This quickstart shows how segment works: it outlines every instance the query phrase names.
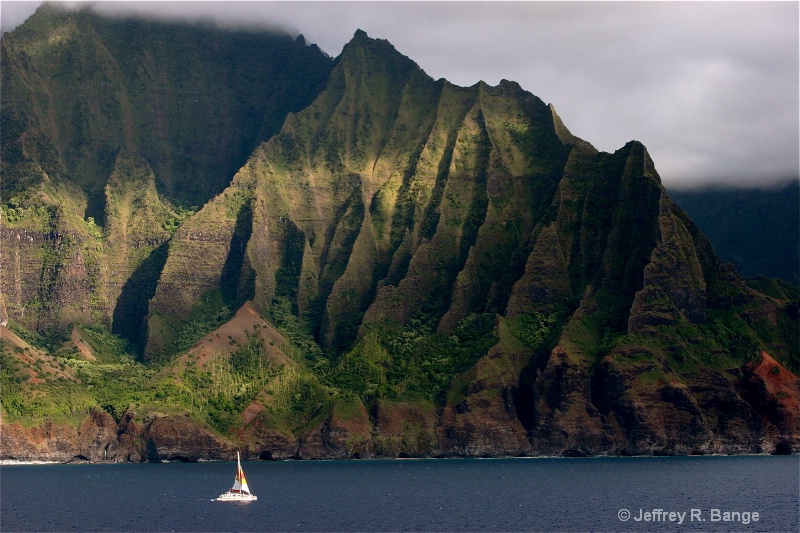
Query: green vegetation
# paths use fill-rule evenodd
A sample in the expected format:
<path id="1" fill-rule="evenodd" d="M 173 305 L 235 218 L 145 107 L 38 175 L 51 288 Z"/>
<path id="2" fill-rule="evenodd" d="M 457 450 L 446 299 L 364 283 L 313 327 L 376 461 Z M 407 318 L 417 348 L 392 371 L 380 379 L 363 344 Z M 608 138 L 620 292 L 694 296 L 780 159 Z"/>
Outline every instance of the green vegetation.
<path id="1" fill-rule="evenodd" d="M 190 357 L 180 378 L 181 386 L 173 385 L 173 389 L 179 398 L 169 398 L 173 401 L 178 400 L 187 408 L 206 417 L 211 426 L 224 433 L 231 427 L 237 425 L 236 416 L 274 379 L 280 375 L 281 370 L 268 360 L 263 342 L 260 338 L 252 335 L 244 345 L 235 347 L 227 356 L 220 354 L 200 366 Z"/>
<path id="2" fill-rule="evenodd" d="M 497 341 L 493 314 L 474 314 L 461 321 L 451 336 L 444 336 L 431 331 L 431 327 L 419 318 L 412 319 L 408 325 L 396 330 L 388 329 L 372 330 L 347 354 L 341 358 L 330 379 L 332 383 L 341 389 L 359 395 L 365 405 L 378 398 L 401 401 L 427 400 L 437 404 L 443 402 L 446 390 L 454 378 L 466 370 L 485 354 Z"/>
<path id="3" fill-rule="evenodd" d="M 86 340 L 90 346 L 93 354 L 97 360 L 104 363 L 127 362 L 134 352 L 132 347 L 127 340 L 111 333 L 105 327 L 94 325 L 89 325 L 85 326 L 74 326 L 82 334 L 82 338 Z"/>
<path id="4" fill-rule="evenodd" d="M 552 333 L 559 321 L 557 315 L 553 314 L 546 315 L 535 311 L 530 314 L 521 315 L 508 319 L 506 322 L 512 334 L 524 344 L 531 349 L 538 349 L 542 344 Z"/>
<path id="5" fill-rule="evenodd" d="M 39 204 L 32 199 L 26 198 L 18 195 L 9 199 L 5 205 L 0 207 L 0 219 L 5 224 L 14 225 L 27 219 L 36 219 L 45 220 L 49 218 L 50 213 L 46 206 Z"/>
<path id="6" fill-rule="evenodd" d="M 57 345 L 63 342 L 62 335 L 57 336 L 59 337 L 49 339 L 43 335 L 35 331 L 30 331 L 25 328 L 13 320 L 8 323 L 8 328 L 23 340 L 34 347 L 44 351 L 51 351 L 56 349 Z"/>
<path id="7" fill-rule="evenodd" d="M 270 318 L 277 328 L 303 355 L 307 359 L 312 363 L 319 362 L 324 365 L 328 363 L 324 356 L 323 351 L 316 341 L 312 333 L 314 327 L 307 320 L 303 320 L 297 317 L 292 311 L 292 304 L 288 298 L 280 297 L 274 300 L 270 309 Z"/>
<path id="8" fill-rule="evenodd" d="M 89 361 L 77 359 L 77 350 L 59 349 L 54 356 L 46 353 L 13 347 L 4 342 L 0 346 L 0 401 L 9 417 L 30 425 L 46 418 L 74 422 L 84 417 L 92 407 L 101 407 L 117 420 L 129 406 L 142 405 L 155 397 L 156 391 L 149 382 L 156 370 L 135 361 L 127 349 L 127 342 L 99 326 L 86 326 L 78 329 L 90 345 L 97 360 Z M 20 337 L 37 341 L 38 346 L 52 346 L 52 341 L 45 341 L 39 336 L 15 328 Z"/>
<path id="9" fill-rule="evenodd" d="M 191 313 L 188 320 L 181 325 L 171 351 L 173 354 L 182 352 L 190 348 L 203 337 L 224 323 L 232 317 L 233 313 L 224 303 L 223 297 L 220 290 L 214 290 L 207 293 L 202 297 Z"/>
<path id="10" fill-rule="evenodd" d="M 190 207 L 178 206 L 175 212 L 175 216 L 167 220 L 162 223 L 162 228 L 171 235 L 173 235 L 184 221 L 191 217 L 197 211 L 197 207 Z"/>
<path id="11" fill-rule="evenodd" d="M 96 361 L 80 360 L 76 350 L 60 349 L 57 357 L 44 356 L 70 371 L 71 378 L 55 378 L 37 386 L 42 396 L 31 399 L 24 394 L 24 382 L 15 371 L 25 367 L 11 356 L 6 346 L 3 351 L 3 405 L 11 418 L 32 420 L 56 414 L 78 416 L 97 405 L 118 419 L 127 408 L 175 409 L 193 412 L 222 433 L 237 425 L 242 410 L 263 394 L 268 395 L 263 402 L 272 416 L 296 426 L 329 409 L 333 398 L 358 396 L 366 405 L 377 399 L 442 402 L 452 380 L 471 366 L 497 341 L 493 314 L 472 315 L 460 323 L 452 335 L 446 337 L 434 333 L 419 319 L 398 330 L 372 331 L 332 368 L 297 318 L 288 312 L 289 304 L 284 299 L 273 308 L 280 330 L 298 343 L 279 347 L 292 357 L 293 365 L 277 365 L 269 357 L 264 341 L 255 334 L 248 334 L 245 344 L 230 342 L 228 349 L 201 364 L 191 354 L 166 365 L 145 365 L 134 360 L 128 342 L 98 326 L 77 327 L 91 349 Z M 210 322 L 192 321 L 184 329 L 182 339 L 199 336 L 210 327 Z M 26 337 L 46 346 L 39 335 L 27 333 Z"/>

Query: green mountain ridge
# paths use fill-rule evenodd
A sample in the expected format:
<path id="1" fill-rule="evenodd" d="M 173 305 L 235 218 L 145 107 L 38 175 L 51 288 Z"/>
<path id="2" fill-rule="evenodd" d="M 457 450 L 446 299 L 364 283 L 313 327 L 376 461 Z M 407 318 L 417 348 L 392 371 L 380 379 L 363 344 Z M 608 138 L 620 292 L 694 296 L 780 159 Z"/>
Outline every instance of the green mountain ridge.
<path id="1" fill-rule="evenodd" d="M 18 97 L 3 100 L 4 142 L 19 147 L 16 158 L 3 159 L 3 177 L 13 195 L 4 205 L 0 241 L 13 269 L 0 279 L 2 308 L 14 332 L 3 328 L 3 457 L 107 458 L 133 460 L 224 458 L 236 447 L 252 458 L 738 453 L 787 452 L 799 446 L 797 292 L 781 284 L 749 286 L 720 260 L 707 238 L 667 194 L 645 147 L 635 140 L 610 155 L 571 134 L 553 108 L 511 81 L 462 87 L 431 78 L 387 42 L 358 31 L 334 61 L 298 40 L 101 18 L 89 11 L 65 12 L 46 6 L 3 40 L 4 82 L 17 94 L 39 94 L 70 86 L 98 61 L 97 39 L 80 46 L 85 59 L 66 81 L 57 81 L 58 63 L 26 64 L 26 55 L 76 28 L 99 28 L 92 35 L 116 35 L 130 27 L 142 28 L 142 44 L 110 54 L 119 64 L 141 65 L 143 56 L 170 53 L 168 63 L 186 69 L 147 90 L 161 94 L 201 70 L 218 77 L 212 83 L 170 93 L 169 122 L 204 123 L 191 102 L 233 94 L 219 68 L 248 75 L 234 89 L 261 98 L 244 121 L 224 103 L 214 107 L 228 137 L 223 146 L 251 147 L 242 161 L 232 149 L 209 166 L 205 154 L 184 159 L 187 132 L 161 125 L 159 115 L 112 113 L 80 104 L 59 129 L 44 124 L 50 105 L 25 112 Z M 41 444 L 34 429 L 55 416 L 70 447 L 55 451 L 53 434 Z M 136 135 L 156 140 L 139 143 L 105 135 L 104 123 L 141 124 Z M 200 128 L 197 146 L 219 147 L 219 127 Z M 78 144 L 65 138 L 75 116 L 88 132 Z M 208 39 L 218 40 L 222 56 L 196 57 Z M 284 74 L 262 86 L 252 64 Z M 175 46 L 165 48 L 157 37 L 166 27 Z M 28 150 L 29 138 L 56 149 Z M 133 94 L 126 77 L 106 76 Z M 179 204 L 205 198 L 198 210 Z M 199 180 L 198 192 L 186 193 L 186 184 Z M 177 161 L 194 170 L 181 176 Z M 109 388 L 114 378 L 130 386 Z"/>
<path id="2" fill-rule="evenodd" d="M 103 213 L 91 212 L 93 204 L 102 205 L 102 181 L 111 171 L 116 151 L 121 148 L 146 160 L 154 168 L 160 192 L 176 201 L 200 205 L 222 190 L 256 145 L 278 131 L 286 113 L 306 107 L 322 87 L 333 63 L 315 46 L 306 46 L 303 39 L 261 32 L 234 32 L 205 27 L 129 19 L 107 19 L 96 15 L 88 8 L 70 12 L 55 4 L 45 4 L 28 21 L 3 40 L 4 133 L 4 164 L 11 166 L 30 155 L 52 179 L 59 177 L 81 186 L 89 198 L 88 213 L 99 221 Z M 7 199 L 21 188 L 12 172 L 4 177 L 3 194 Z"/>
<path id="3" fill-rule="evenodd" d="M 764 189 L 708 188 L 699 190 L 671 191 L 671 196 L 687 212 L 714 244 L 723 260 L 732 262 L 743 277 L 776 277 L 794 285 L 800 284 L 800 182 L 795 180 L 772 188 Z"/>

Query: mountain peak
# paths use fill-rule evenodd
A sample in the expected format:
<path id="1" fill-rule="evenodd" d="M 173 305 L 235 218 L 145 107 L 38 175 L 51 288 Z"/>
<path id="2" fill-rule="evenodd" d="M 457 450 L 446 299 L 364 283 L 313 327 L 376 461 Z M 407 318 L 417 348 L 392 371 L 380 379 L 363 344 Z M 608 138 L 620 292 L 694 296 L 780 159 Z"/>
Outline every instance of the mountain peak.
<path id="1" fill-rule="evenodd" d="M 364 46 L 370 46 L 379 43 L 394 49 L 394 46 L 386 40 L 382 39 L 376 39 L 371 37 L 363 30 L 357 29 L 348 43 L 344 46 L 343 52 L 354 45 L 359 47 Z"/>
<path id="2" fill-rule="evenodd" d="M 346 44 L 341 53 L 338 60 L 351 65 L 371 65 L 376 68 L 366 68 L 372 72 L 392 72 L 392 77 L 397 76 L 404 77 L 412 70 L 421 68 L 414 61 L 397 50 L 388 40 L 372 38 L 363 30 L 358 29 L 351 40 Z"/>
<path id="3" fill-rule="evenodd" d="M 382 39 L 372 38 L 363 30 L 357 28 L 352 38 L 345 46 L 342 53 L 344 53 L 349 48 L 353 47 L 354 45 L 358 47 L 368 46 L 377 46 L 397 53 L 396 49 L 388 40 Z"/>

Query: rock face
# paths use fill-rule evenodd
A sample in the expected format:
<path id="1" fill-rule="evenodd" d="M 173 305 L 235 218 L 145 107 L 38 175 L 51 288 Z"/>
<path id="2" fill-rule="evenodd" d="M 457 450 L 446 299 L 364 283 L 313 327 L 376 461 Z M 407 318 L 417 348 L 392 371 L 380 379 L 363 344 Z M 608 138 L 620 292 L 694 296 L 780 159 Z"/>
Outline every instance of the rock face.
<path id="1" fill-rule="evenodd" d="M 765 431 L 777 445 L 774 451 L 778 453 L 791 453 L 798 449 L 798 427 L 800 427 L 800 381 L 797 376 L 786 370 L 764 351 L 760 363 L 749 363 L 745 368 L 745 373 L 742 385 L 742 396 L 751 403 L 756 413 L 759 413 Z"/>
<path id="2" fill-rule="evenodd" d="M 0 456 L 3 460 L 68 462 L 77 461 L 104 462 L 142 462 L 217 460 L 232 460 L 236 451 L 231 444 L 183 416 L 153 416 L 140 423 L 133 422 L 133 412 L 126 412 L 119 424 L 107 413 L 98 409 L 92 411 L 81 423 L 78 429 L 68 425 L 48 423 L 41 427 L 26 429 L 19 424 L 3 424 L 3 436 Z"/>
<path id="3" fill-rule="evenodd" d="M 448 454 L 469 457 L 473 456 L 488 457 L 507 455 L 528 455 L 531 451 L 531 444 L 527 438 L 526 431 L 516 410 L 517 406 L 515 399 L 519 381 L 519 368 L 513 354 L 509 355 L 496 349 L 477 363 L 470 372 L 474 372 L 474 378 L 470 380 L 464 391 L 445 406 L 440 425 L 440 440 L 442 449 Z"/>
<path id="4" fill-rule="evenodd" d="M 356 400 L 344 401 L 336 403 L 328 418 L 321 424 L 311 431 L 309 435 L 301 441 L 297 453 L 297 458 L 304 459 L 345 459 L 375 456 L 372 435 L 372 425 L 368 414 L 362 403 Z"/>
<path id="5" fill-rule="evenodd" d="M 99 460 L 187 460 L 227 458 L 238 448 L 249 458 L 745 453 L 798 451 L 797 328 L 797 290 L 756 291 L 719 259 L 710 243 L 666 192 L 645 146 L 634 140 L 613 153 L 600 152 L 570 133 L 553 108 L 509 80 L 464 88 L 431 78 L 389 44 L 358 31 L 334 61 L 303 42 L 265 36 L 109 21 L 87 12 L 65 13 L 48 6 L 3 41 L 4 123 L 4 173 L 12 199 L 4 210 L 0 245 L 12 268 L 0 280 L 2 317 L 52 338 L 70 324 L 102 324 L 130 341 L 153 374 L 146 385 L 159 389 L 149 403 L 133 394 L 145 411 L 138 420 L 100 397 L 119 423 L 96 411 L 76 429 L 49 424 L 30 430 L 11 424 L 4 454 Z M 39 367 L 67 364 L 51 354 L 31 357 L 18 345 L 2 352 L 18 366 L 7 378 L 20 417 L 23 387 L 67 385 L 34 382 Z M 75 72 L 94 73 L 90 86 L 116 88 L 71 104 L 59 97 L 66 52 L 43 38 L 52 33 L 73 49 Z M 125 32 L 147 36 L 125 53 Z M 180 37 L 180 55 L 156 61 Z M 87 124 L 82 141 L 65 124 Z M 202 204 L 189 210 L 164 197 Z"/>
<path id="6" fill-rule="evenodd" d="M 183 416 L 165 416 L 156 418 L 145 425 L 142 435 L 145 444 L 147 460 L 155 462 L 169 460 L 195 461 L 199 459 L 212 460 L 228 460 L 235 455 L 235 449 L 227 442 Z"/>
<path id="7" fill-rule="evenodd" d="M 11 424 L 3 423 L 3 437 L 0 446 L 0 458 L 22 461 L 42 461 L 67 462 L 79 460 L 97 462 L 119 462 L 131 460 L 132 450 L 118 439 L 118 425 L 108 413 L 95 408 L 83 421 L 77 429 L 71 426 L 52 423 L 47 423 L 40 427 L 26 429 L 17 423 Z"/>

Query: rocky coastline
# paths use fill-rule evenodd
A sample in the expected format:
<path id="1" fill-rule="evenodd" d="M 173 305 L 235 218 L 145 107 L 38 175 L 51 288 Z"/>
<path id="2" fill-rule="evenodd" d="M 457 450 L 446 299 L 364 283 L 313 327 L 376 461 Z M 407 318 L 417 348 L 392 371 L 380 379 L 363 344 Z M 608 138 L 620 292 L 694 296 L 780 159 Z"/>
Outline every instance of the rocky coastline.
<path id="1" fill-rule="evenodd" d="M 630 407 L 628 423 L 619 416 L 620 412 L 603 414 L 604 403 L 584 405 L 590 421 L 570 419 L 571 409 L 563 405 L 526 432 L 518 420 L 502 416 L 489 406 L 474 410 L 470 419 L 458 419 L 446 408 L 439 414 L 412 403 L 382 401 L 373 410 L 339 417 L 335 408 L 323 422 L 302 436 L 284 434 L 262 425 L 259 416 L 224 437 L 194 421 L 189 415 L 148 413 L 140 422 L 132 410 L 125 411 L 118 422 L 102 409 L 94 408 L 77 427 L 48 421 L 30 428 L 0 418 L 0 460 L 4 463 L 112 463 L 228 461 L 239 451 L 244 460 L 310 460 L 398 458 L 656 456 L 697 455 L 787 455 L 800 453 L 800 411 L 798 378 L 781 367 L 765 353 L 761 362 L 744 366 L 736 397 L 717 392 L 714 396 L 728 402 L 729 411 L 718 410 L 717 432 L 681 416 L 691 411 L 692 397 L 667 387 L 650 396 L 650 403 Z"/>

